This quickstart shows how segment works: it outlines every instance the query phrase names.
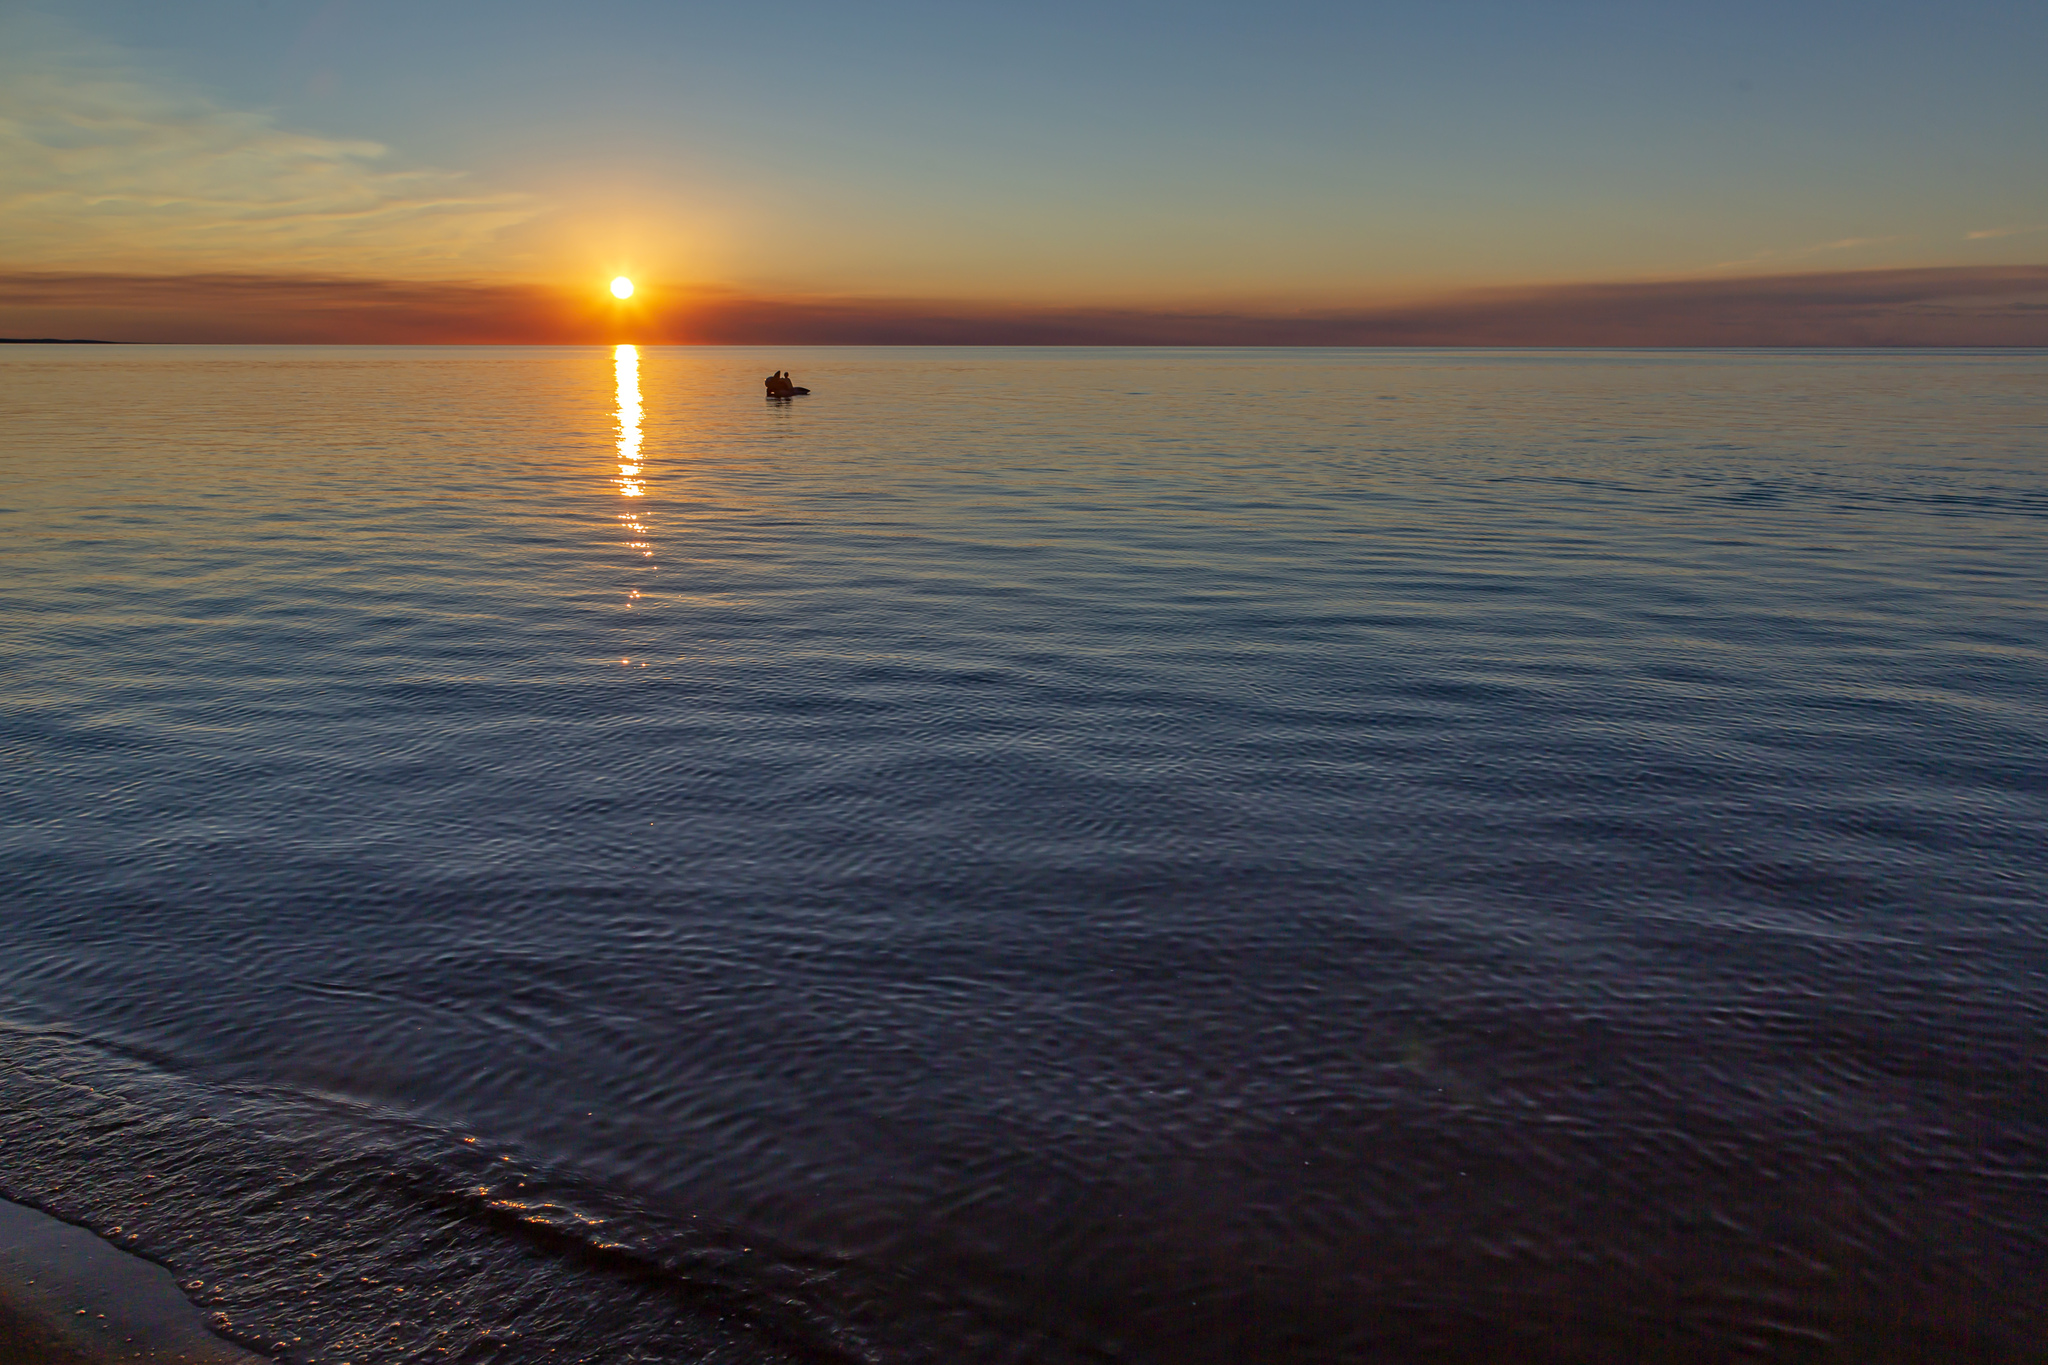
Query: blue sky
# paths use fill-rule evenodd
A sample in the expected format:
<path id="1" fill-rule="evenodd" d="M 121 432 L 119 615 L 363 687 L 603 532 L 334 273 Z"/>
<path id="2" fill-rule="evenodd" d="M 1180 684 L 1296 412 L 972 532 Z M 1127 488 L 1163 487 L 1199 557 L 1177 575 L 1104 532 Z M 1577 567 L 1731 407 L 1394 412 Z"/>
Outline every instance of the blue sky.
<path id="1" fill-rule="evenodd" d="M 1052 301 L 1330 306 L 1461 287 L 1911 266 L 2041 263 L 2048 245 L 2048 6 L 2001 3 L 1903 4 L 1000 4 L 392 3 L 388 0 L 72 0 L 4 6 L 5 74 L 40 73 L 6 113 L 19 141 L 25 102 L 83 101 L 36 124 L 39 143 L 0 168 L 35 204 L 0 232 L 0 266 L 167 270 L 222 267 L 555 282 L 616 272 L 756 290 Z M 79 152 L 79 137 L 136 140 L 127 157 Z"/>

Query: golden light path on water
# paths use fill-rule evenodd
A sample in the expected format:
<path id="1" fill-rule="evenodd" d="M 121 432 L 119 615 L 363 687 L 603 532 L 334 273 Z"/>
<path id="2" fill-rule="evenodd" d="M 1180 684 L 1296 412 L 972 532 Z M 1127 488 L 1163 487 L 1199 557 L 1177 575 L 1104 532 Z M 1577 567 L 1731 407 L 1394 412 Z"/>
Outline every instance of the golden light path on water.
<path id="1" fill-rule="evenodd" d="M 645 495 L 645 484 L 639 479 L 644 467 L 641 454 L 643 410 L 639 384 L 639 359 L 636 346 L 621 343 L 615 349 L 615 366 L 618 474 L 616 484 L 620 496 L 639 499 Z M 654 553 L 641 512 L 630 507 L 618 514 L 619 521 L 635 536 L 627 545 L 639 552 L 642 559 L 651 559 Z M 628 592 L 628 610 L 642 594 L 638 588 L 630 588 Z M 631 666 L 631 658 L 621 658 L 620 663 Z"/>
<path id="2" fill-rule="evenodd" d="M 615 348 L 615 365 L 618 432 L 619 487 L 623 496 L 636 497 L 644 495 L 644 486 L 636 480 L 642 469 L 640 458 L 642 439 L 642 405 L 639 386 L 638 355 L 636 346 L 621 344 Z"/>

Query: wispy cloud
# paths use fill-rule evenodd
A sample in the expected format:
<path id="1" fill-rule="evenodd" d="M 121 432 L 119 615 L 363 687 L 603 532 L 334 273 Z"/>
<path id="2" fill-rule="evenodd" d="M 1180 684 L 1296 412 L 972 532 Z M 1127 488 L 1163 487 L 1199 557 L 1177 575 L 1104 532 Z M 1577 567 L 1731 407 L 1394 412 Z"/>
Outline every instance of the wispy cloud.
<path id="1" fill-rule="evenodd" d="M 2048 224 L 2034 226 L 2016 226 L 1989 228 L 1970 231 L 1965 234 L 1965 240 L 1974 241 L 2037 233 L 2048 232 Z"/>
<path id="2" fill-rule="evenodd" d="M 1715 270 L 1732 270 L 1756 266 L 1768 261 L 1791 262 L 1828 252 L 1857 249 L 1911 240 L 1907 235 L 1849 237 L 1787 250 L 1763 249 L 1745 257 L 1717 263 L 1709 268 Z"/>
<path id="3" fill-rule="evenodd" d="M 0 275 L 0 301 L 18 334 L 92 336 L 129 340 L 293 342 L 594 342 L 624 340 L 744 344 L 899 344 L 1340 346 L 2048 346 L 2048 267 L 2004 266 L 1831 272 L 1642 283 L 1600 283 L 1468 292 L 1397 304 L 1295 312 L 1055 307 L 890 298 L 773 297 L 707 287 L 654 289 L 627 331 L 598 301 L 535 286 L 240 275 L 178 277 L 41 272 Z"/>
<path id="4" fill-rule="evenodd" d="M 458 173 L 389 167 L 390 151 L 377 143 L 281 129 L 267 113 L 229 108 L 201 95 L 145 80 L 107 56 L 55 56 L 21 43 L 0 59 L 0 262 L 18 268 L 179 270 L 284 269 L 413 276 L 456 273 L 502 229 L 535 216 L 541 206 L 523 196 L 480 191 Z"/>

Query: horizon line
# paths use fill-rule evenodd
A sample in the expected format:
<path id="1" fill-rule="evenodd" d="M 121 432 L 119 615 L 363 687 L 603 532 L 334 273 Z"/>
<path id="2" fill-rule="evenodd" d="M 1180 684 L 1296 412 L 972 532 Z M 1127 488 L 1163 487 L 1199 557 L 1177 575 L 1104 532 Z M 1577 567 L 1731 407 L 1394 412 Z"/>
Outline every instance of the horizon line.
<path id="1" fill-rule="evenodd" d="M 654 286 L 627 303 L 560 286 L 472 281 L 419 281 L 305 274 L 0 271 L 0 308 L 28 342 L 117 335 L 128 344 L 487 344 L 1129 346 L 1290 348 L 1717 349 L 2009 349 L 2048 346 L 2048 265 L 1929 267 L 1464 289 L 1397 301 L 1311 308 L 1015 303 L 882 296 L 769 294 L 716 285 Z"/>

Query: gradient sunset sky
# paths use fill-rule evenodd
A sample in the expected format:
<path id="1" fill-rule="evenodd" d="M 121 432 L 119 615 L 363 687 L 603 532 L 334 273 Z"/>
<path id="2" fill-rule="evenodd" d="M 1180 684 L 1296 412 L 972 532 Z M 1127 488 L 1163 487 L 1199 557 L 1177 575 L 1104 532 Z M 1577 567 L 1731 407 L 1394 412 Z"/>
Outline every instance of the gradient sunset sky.
<path id="1" fill-rule="evenodd" d="M 1608 4 L 1036 3 L 1003 4 L 393 3 L 382 0 L 8 0 L 0 20 L 0 331 L 200 340 L 599 340 L 627 329 L 643 340 L 1055 340 L 2048 343 L 2048 6 L 2035 3 Z M 616 273 L 641 283 L 623 312 L 603 289 Z"/>

